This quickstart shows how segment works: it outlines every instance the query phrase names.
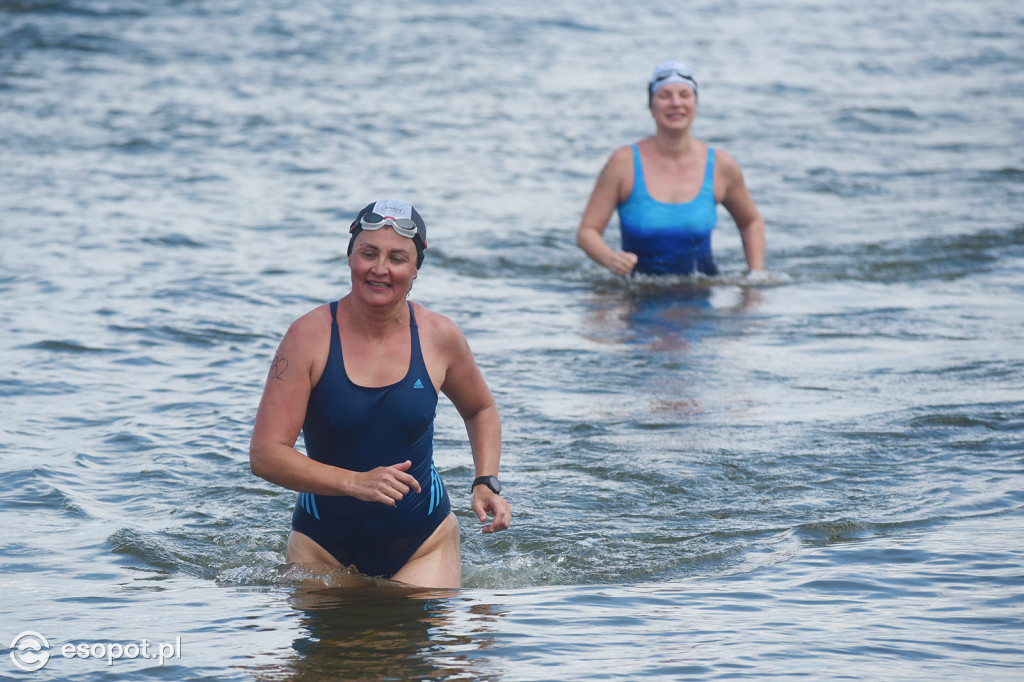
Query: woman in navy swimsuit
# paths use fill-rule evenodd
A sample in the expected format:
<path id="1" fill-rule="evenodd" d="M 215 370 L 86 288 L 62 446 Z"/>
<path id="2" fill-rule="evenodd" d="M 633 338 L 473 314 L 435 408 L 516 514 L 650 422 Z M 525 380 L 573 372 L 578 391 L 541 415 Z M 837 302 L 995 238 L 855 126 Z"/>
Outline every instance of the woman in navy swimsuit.
<path id="1" fill-rule="evenodd" d="M 697 111 L 698 86 L 689 69 L 678 61 L 658 64 L 648 84 L 649 106 L 656 125 L 655 135 L 615 151 L 600 174 L 577 231 L 577 243 L 591 259 L 620 276 L 634 272 L 718 275 L 711 248 L 711 233 L 717 221 L 717 204 L 722 204 L 734 219 L 742 239 L 748 270 L 758 274 L 764 269 L 765 225 L 745 184 L 740 167 L 731 156 L 693 137 L 690 131 Z M 621 222 L 622 250 L 614 250 L 604 241 L 603 234 L 609 219 L 617 208 Z"/>
<path id="2" fill-rule="evenodd" d="M 509 504 L 499 495 L 500 421 L 496 405 L 462 333 L 452 320 L 406 300 L 426 250 L 426 228 L 421 216 L 409 203 L 388 200 L 367 205 L 352 224 L 348 249 L 353 290 L 339 301 L 319 306 L 293 323 L 278 348 L 262 396 L 250 443 L 250 462 L 254 474 L 297 492 L 286 556 L 288 563 L 351 567 L 363 574 L 426 587 L 459 587 L 461 583 L 459 528 L 447 491 L 433 463 L 433 424 L 439 391 L 446 394 L 465 421 L 475 465 L 471 506 L 487 533 L 508 529 L 511 515 Z M 293 448 L 301 429 L 309 457 Z"/>

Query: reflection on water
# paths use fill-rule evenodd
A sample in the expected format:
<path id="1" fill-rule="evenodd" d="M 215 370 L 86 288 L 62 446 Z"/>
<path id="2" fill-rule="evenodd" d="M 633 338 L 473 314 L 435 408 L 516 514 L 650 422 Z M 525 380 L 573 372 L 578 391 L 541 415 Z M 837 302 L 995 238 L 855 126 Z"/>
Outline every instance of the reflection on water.
<path id="1" fill-rule="evenodd" d="M 631 392 L 647 399 L 646 409 L 655 415 L 683 418 L 703 411 L 702 401 L 692 392 L 706 384 L 710 370 L 706 361 L 715 351 L 713 343 L 746 333 L 752 324 L 750 315 L 756 312 L 764 297 L 762 287 L 728 285 L 718 280 L 682 277 L 636 277 L 617 287 L 616 282 L 596 288 L 583 303 L 586 323 L 582 333 L 589 341 L 616 348 L 620 353 L 618 362 L 629 363 L 633 371 L 627 375 Z M 712 343 L 712 348 L 701 347 L 706 342 Z"/>
<path id="2" fill-rule="evenodd" d="M 288 603 L 297 613 L 297 625 L 302 634 L 293 641 L 291 655 L 283 657 L 271 667 L 262 667 L 252 671 L 258 678 L 374 680 L 381 679 L 456 679 L 493 680 L 500 679 L 484 652 L 494 647 L 495 624 L 503 614 L 503 609 L 460 597 L 460 591 L 409 587 L 392 584 L 365 584 L 361 586 L 330 587 L 316 586 L 311 582 L 292 591 Z"/>
<path id="3" fill-rule="evenodd" d="M 682 278 L 638 278 L 625 281 L 625 286 L 616 287 L 611 284 L 596 288 L 593 294 L 584 302 L 593 330 L 589 337 L 594 342 L 631 345 L 634 352 L 686 352 L 692 342 L 719 328 L 718 318 L 754 311 L 763 298 L 760 287 L 722 285 L 713 280 Z"/>

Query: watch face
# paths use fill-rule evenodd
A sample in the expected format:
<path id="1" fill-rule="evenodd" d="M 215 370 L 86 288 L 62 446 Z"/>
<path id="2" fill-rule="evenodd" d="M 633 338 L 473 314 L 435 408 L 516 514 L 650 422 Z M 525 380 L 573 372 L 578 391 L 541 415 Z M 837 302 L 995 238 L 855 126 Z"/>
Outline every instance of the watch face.
<path id="1" fill-rule="evenodd" d="M 473 485 L 474 489 L 478 485 L 487 485 L 495 494 L 500 493 L 501 485 L 497 477 L 492 475 L 490 476 L 481 476 L 474 480 Z"/>

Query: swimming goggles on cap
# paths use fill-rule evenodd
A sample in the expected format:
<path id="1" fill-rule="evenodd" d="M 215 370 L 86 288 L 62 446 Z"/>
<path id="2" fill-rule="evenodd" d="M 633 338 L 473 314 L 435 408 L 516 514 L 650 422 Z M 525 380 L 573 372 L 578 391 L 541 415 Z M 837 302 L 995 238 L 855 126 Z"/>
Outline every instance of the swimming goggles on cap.
<path id="1" fill-rule="evenodd" d="M 358 219 L 352 226 L 350 232 L 358 226 L 365 230 L 373 231 L 381 228 L 385 226 L 391 226 L 397 233 L 410 239 L 415 237 L 418 233 L 418 227 L 415 221 L 411 218 L 398 218 L 383 215 L 373 212 L 367 212 Z"/>
<path id="2" fill-rule="evenodd" d="M 651 82 L 652 89 L 659 83 L 673 77 L 673 76 L 691 83 L 695 91 L 698 85 L 692 75 L 676 70 L 669 70 L 655 75 Z"/>

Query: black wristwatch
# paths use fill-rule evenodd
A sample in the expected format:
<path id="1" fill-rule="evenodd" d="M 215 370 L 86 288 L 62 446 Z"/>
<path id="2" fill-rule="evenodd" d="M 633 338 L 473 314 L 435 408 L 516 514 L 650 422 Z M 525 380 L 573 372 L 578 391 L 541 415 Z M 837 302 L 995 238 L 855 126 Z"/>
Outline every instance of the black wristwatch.
<path id="1" fill-rule="evenodd" d="M 482 476 L 475 478 L 470 489 L 475 489 L 476 486 L 481 484 L 485 485 L 492 490 L 495 494 L 499 494 L 501 489 L 501 485 L 498 478 L 492 475 L 485 476 Z"/>

